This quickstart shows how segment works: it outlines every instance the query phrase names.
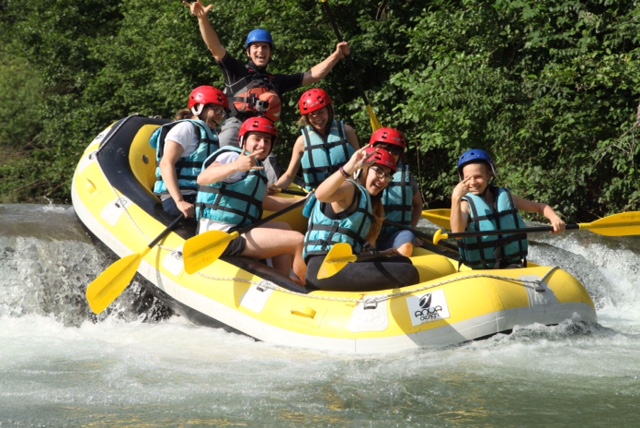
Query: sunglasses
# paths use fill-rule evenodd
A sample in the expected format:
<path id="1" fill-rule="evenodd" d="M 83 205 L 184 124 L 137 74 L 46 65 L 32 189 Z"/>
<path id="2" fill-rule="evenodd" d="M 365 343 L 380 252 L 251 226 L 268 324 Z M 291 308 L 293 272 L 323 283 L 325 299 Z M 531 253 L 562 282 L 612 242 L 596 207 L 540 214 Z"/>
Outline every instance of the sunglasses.
<path id="1" fill-rule="evenodd" d="M 393 145 L 383 143 L 379 143 L 374 145 L 375 148 L 380 148 L 387 151 L 394 156 L 401 156 L 404 152 L 404 150 L 400 147 Z"/>
<path id="2" fill-rule="evenodd" d="M 370 167 L 370 170 L 373 170 L 375 173 L 377 178 L 388 183 L 388 182 L 392 181 L 393 177 L 393 175 L 388 173 L 381 168 L 375 165 Z"/>
<path id="3" fill-rule="evenodd" d="M 213 110 L 216 115 L 223 116 L 225 113 L 225 109 L 221 107 L 217 106 L 215 106 L 214 105 Z"/>

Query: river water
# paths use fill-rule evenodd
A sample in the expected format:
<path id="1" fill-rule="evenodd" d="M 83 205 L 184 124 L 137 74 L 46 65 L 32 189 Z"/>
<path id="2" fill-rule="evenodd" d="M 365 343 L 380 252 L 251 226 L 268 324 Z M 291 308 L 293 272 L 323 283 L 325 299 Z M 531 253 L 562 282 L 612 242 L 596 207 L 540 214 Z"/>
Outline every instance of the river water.
<path id="1" fill-rule="evenodd" d="M 0 205 L 0 427 L 287 427 L 310 426 L 389 427 L 493 427 L 636 426 L 640 414 L 640 238 L 605 238 L 584 230 L 557 236 L 535 234 L 530 259 L 541 264 L 559 265 L 581 279 L 596 303 L 599 319 L 598 325 L 564 324 L 553 327 L 534 326 L 484 340 L 445 348 L 433 348 L 383 356 L 352 356 L 277 347 L 219 329 L 195 326 L 173 315 L 134 283 L 116 303 L 115 310 L 96 319 L 91 313 L 82 294 L 86 286 L 114 260 L 86 235 L 70 206 Z"/>

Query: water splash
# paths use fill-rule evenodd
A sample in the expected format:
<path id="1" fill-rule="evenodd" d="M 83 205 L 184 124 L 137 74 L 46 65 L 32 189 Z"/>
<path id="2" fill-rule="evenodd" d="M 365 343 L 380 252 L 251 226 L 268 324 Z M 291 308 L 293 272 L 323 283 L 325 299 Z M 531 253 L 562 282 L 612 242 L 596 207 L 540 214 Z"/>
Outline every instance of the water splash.
<path id="1" fill-rule="evenodd" d="M 88 320 L 96 322 L 111 318 L 121 319 L 127 321 L 136 320 L 155 321 L 171 315 L 171 311 L 161 304 L 136 280 L 108 311 L 97 317 L 92 313 L 85 299 L 86 286 L 92 281 L 114 261 L 113 256 L 100 245 L 95 245 L 80 224 L 71 208 L 58 206 L 16 205 L 0 205 L 0 222 L 2 232 L 0 239 L 0 317 L 19 317 L 31 314 L 51 317 L 66 326 L 78 326 Z"/>

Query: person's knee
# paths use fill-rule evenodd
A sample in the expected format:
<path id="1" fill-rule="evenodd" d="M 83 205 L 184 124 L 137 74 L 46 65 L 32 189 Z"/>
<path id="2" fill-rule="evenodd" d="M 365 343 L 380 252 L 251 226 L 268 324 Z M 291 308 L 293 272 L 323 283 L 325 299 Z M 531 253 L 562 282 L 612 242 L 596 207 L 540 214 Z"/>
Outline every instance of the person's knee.
<path id="1" fill-rule="evenodd" d="M 406 257 L 411 257 L 413 254 L 414 247 L 413 243 L 409 242 L 399 246 L 397 249 L 398 253 Z"/>

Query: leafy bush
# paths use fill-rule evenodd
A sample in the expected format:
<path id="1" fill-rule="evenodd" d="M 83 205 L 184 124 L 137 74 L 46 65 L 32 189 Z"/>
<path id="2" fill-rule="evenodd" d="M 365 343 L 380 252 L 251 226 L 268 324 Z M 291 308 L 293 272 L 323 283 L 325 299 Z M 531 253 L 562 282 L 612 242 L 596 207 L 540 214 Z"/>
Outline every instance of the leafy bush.
<path id="1" fill-rule="evenodd" d="M 474 146 L 490 150 L 499 165 L 499 182 L 521 196 L 550 203 L 569 220 L 584 221 L 613 212 L 639 209 L 638 152 L 636 119 L 639 41 L 636 23 L 640 10 L 633 2 L 611 2 L 607 0 L 526 2 L 520 0 L 464 1 L 359 2 L 352 0 L 330 1 L 342 37 L 350 41 L 358 77 L 381 123 L 403 130 L 411 143 L 407 160 L 419 177 L 429 207 L 448 206 L 450 192 L 456 183 L 456 160 L 463 151 Z M 0 188 L 6 200 L 26 201 L 45 196 L 67 202 L 74 165 L 89 140 L 112 121 L 133 113 L 169 117 L 186 104 L 186 96 L 194 86 L 205 84 L 222 85 L 222 75 L 199 35 L 196 19 L 178 2 L 130 0 L 61 0 L 55 3 L 28 0 L 3 3 L 0 18 L 0 43 L 12 60 L 0 66 L 3 102 L 0 150 L 15 157 L 0 166 Z M 270 29 L 277 44 L 271 72 L 294 73 L 307 70 L 333 52 L 337 39 L 317 0 L 257 0 L 250 2 L 217 2 L 209 17 L 229 52 L 242 59 L 247 31 L 257 27 Z M 371 134 L 368 115 L 350 71 L 343 61 L 320 85 L 331 93 L 339 116 L 355 126 L 363 145 Z M 277 153 L 285 164 L 297 134 L 297 99 L 305 88 L 285 96 Z"/>

